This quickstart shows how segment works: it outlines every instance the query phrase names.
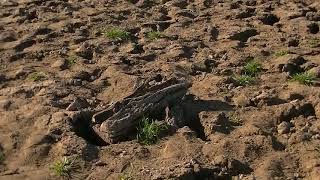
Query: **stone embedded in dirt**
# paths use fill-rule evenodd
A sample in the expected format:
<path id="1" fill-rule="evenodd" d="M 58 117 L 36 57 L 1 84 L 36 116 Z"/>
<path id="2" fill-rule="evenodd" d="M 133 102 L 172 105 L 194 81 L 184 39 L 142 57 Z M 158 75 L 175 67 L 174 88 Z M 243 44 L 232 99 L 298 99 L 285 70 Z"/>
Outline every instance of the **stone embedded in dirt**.
<path id="1" fill-rule="evenodd" d="M 245 9 L 240 11 L 235 14 L 235 18 L 240 19 L 248 18 L 254 16 L 255 14 L 255 9 L 253 8 L 245 8 Z"/>
<path id="2" fill-rule="evenodd" d="M 307 71 L 312 74 L 313 74 L 318 78 L 320 78 L 320 67 L 314 67 L 309 70 Z"/>
<path id="3" fill-rule="evenodd" d="M 311 21 L 320 21 L 320 11 L 316 12 L 307 12 L 306 14 L 306 18 Z"/>
<path id="4" fill-rule="evenodd" d="M 220 113 L 208 112 L 204 111 L 199 113 L 200 121 L 201 124 L 203 128 L 203 132 L 206 138 L 207 136 L 207 138 L 211 135 L 215 133 L 218 133 L 229 134 L 232 129 L 232 127 L 226 114 L 222 112 Z"/>
<path id="5" fill-rule="evenodd" d="M 216 62 L 214 60 L 210 59 L 206 59 L 200 62 L 194 63 L 191 66 L 192 75 L 193 74 L 197 74 L 199 72 L 212 72 L 212 68 L 216 65 Z"/>
<path id="6" fill-rule="evenodd" d="M 87 42 L 85 42 L 76 49 L 76 54 L 84 58 L 91 60 L 93 57 L 93 47 L 90 43 L 86 41 Z"/>
<path id="7" fill-rule="evenodd" d="M 75 72 L 72 77 L 74 79 L 79 79 L 85 81 L 91 81 L 91 73 L 88 72 L 84 70 L 80 70 L 82 71 Z"/>
<path id="8" fill-rule="evenodd" d="M 87 100 L 80 98 L 77 97 L 66 109 L 68 111 L 78 111 L 85 108 L 89 107 L 90 105 L 87 101 Z"/>
<path id="9" fill-rule="evenodd" d="M 248 28 L 250 29 L 246 29 L 239 32 L 235 32 L 234 34 L 230 35 L 229 39 L 233 40 L 237 40 L 243 42 L 247 42 L 247 40 L 251 37 L 255 36 L 259 34 L 257 30 L 256 29 Z"/>
<path id="10" fill-rule="evenodd" d="M 178 129 L 177 132 L 179 134 L 185 137 L 191 138 L 192 137 L 196 137 L 196 132 L 192 130 L 187 126 L 185 126 L 183 127 Z"/>
<path id="11" fill-rule="evenodd" d="M 305 63 L 300 67 L 302 67 L 304 71 L 308 71 L 314 68 L 318 67 L 318 64 L 317 64 L 313 62 L 309 61 Z M 317 71 L 313 72 L 316 73 L 316 72 Z"/>
<path id="12" fill-rule="evenodd" d="M 287 100 L 291 101 L 296 100 L 303 100 L 304 98 L 304 96 L 300 94 L 292 92 L 291 92 L 287 94 L 286 94 L 284 98 Z"/>
<path id="13" fill-rule="evenodd" d="M 0 100 L 0 110 L 5 110 L 5 111 L 9 109 L 9 108 L 12 103 L 12 101 L 10 100 Z"/>
<path id="14" fill-rule="evenodd" d="M 284 121 L 277 126 L 277 130 L 279 134 L 286 134 L 290 132 L 290 130 L 291 124 L 288 122 Z"/>
<path id="15" fill-rule="evenodd" d="M 291 54 L 283 56 L 282 56 L 276 59 L 275 62 L 276 63 L 275 65 L 279 71 L 280 72 L 286 72 L 290 75 L 292 75 L 294 74 L 302 71 L 302 69 L 300 66 L 307 62 L 302 56 Z"/>
<path id="16" fill-rule="evenodd" d="M 4 32 L 0 34 L 0 42 L 11 42 L 16 40 L 16 36 L 14 32 L 8 31 L 6 32 Z"/>

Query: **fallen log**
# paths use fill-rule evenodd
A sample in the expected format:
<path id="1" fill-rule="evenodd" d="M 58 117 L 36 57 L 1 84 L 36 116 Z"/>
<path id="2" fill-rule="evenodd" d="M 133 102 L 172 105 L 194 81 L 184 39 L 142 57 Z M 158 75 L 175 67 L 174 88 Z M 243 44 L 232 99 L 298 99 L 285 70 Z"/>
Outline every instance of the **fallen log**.
<path id="1" fill-rule="evenodd" d="M 110 143 L 115 143 L 128 136 L 130 132 L 134 131 L 141 118 L 148 115 L 161 112 L 164 112 L 166 107 L 173 106 L 179 103 L 185 95 L 187 91 L 191 84 L 187 82 L 180 82 L 174 79 L 172 79 L 162 83 L 152 86 L 146 83 L 137 88 L 135 92 L 107 109 L 102 111 L 95 114 L 92 119 L 93 124 L 93 129 L 105 142 Z M 172 122 L 169 124 L 178 124 L 173 122 Z"/>

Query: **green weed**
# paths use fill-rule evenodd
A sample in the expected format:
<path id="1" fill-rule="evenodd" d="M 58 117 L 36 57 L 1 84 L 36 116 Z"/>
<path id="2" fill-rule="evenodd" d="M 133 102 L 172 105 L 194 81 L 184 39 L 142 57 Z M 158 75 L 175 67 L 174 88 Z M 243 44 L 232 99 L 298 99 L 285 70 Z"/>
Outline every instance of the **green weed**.
<path id="1" fill-rule="evenodd" d="M 237 126 L 242 126 L 243 124 L 243 120 L 239 118 L 236 114 L 237 113 L 231 112 L 233 113 L 230 113 L 228 117 L 230 122 L 234 125 Z"/>
<path id="2" fill-rule="evenodd" d="M 255 82 L 255 78 L 249 75 L 242 75 L 234 77 L 234 80 L 238 83 L 243 86 L 247 85 L 252 84 Z"/>
<path id="3" fill-rule="evenodd" d="M 157 31 L 152 31 L 147 33 L 147 37 L 148 39 L 154 41 L 152 40 L 156 40 L 164 37 L 165 36 L 161 33 Z"/>
<path id="4" fill-rule="evenodd" d="M 29 79 L 30 79 L 35 82 L 40 81 L 44 79 L 45 79 L 45 74 L 42 72 L 34 72 L 29 75 Z"/>
<path id="5" fill-rule="evenodd" d="M 141 144 L 148 145 L 154 144 L 159 140 L 159 136 L 162 131 L 167 129 L 168 127 L 165 125 L 156 123 L 155 121 L 148 118 L 143 118 L 140 123 L 137 129 L 138 133 L 137 135 L 137 139 Z"/>
<path id="6" fill-rule="evenodd" d="M 310 86 L 314 84 L 316 79 L 316 76 L 314 74 L 306 72 L 302 72 L 304 73 L 298 73 L 292 76 L 291 81 L 296 81 L 300 83 L 301 84 L 307 85 Z"/>
<path id="7" fill-rule="evenodd" d="M 244 73 L 247 75 L 254 76 L 262 70 L 262 68 L 261 64 L 255 61 L 249 61 L 244 67 Z"/>
<path id="8" fill-rule="evenodd" d="M 71 161 L 66 158 L 68 157 L 65 157 L 61 160 L 59 160 L 55 162 L 51 168 L 57 176 L 62 177 L 70 177 L 70 173 L 72 169 L 72 163 Z"/>
<path id="9" fill-rule="evenodd" d="M 320 40 L 315 38 L 316 39 L 312 39 L 308 42 L 310 47 L 313 48 L 319 47 L 320 45 Z"/>
<path id="10" fill-rule="evenodd" d="M 69 56 L 67 59 L 68 66 L 69 64 L 70 66 L 76 64 L 77 60 L 77 57 L 75 56 Z"/>
<path id="11" fill-rule="evenodd" d="M 105 37 L 109 38 L 113 40 L 120 40 L 120 41 L 129 39 L 130 33 L 126 31 L 116 27 L 114 27 L 112 28 L 108 30 L 107 30 L 103 33 Z"/>
<path id="12" fill-rule="evenodd" d="M 275 55 L 277 57 L 285 56 L 285 55 L 289 54 L 289 52 L 285 50 L 283 50 L 275 52 L 274 56 Z"/>

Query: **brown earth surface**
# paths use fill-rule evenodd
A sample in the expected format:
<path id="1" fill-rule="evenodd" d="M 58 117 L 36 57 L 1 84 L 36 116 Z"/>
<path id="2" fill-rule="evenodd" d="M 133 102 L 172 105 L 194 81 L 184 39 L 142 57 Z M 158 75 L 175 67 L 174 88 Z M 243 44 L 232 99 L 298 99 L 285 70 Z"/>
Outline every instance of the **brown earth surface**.
<path id="1" fill-rule="evenodd" d="M 320 73 L 320 1 L 314 0 L 135 0 L 1 0 L 0 7 L 0 180 L 30 179 L 34 180 L 59 179 L 52 169 L 53 164 L 66 156 L 72 163 L 69 179 L 188 179 L 303 179 L 318 180 L 320 176 L 320 89 L 318 79 L 310 86 L 291 81 L 290 77 L 297 72 L 313 72 L 319 79 Z M 134 138 L 114 144 L 103 143 L 95 138 L 90 130 L 90 119 L 84 123 L 74 122 L 76 114 L 89 109 L 105 108 L 131 94 L 139 81 L 151 78 L 160 81 L 173 78 L 189 80 L 193 84 L 186 96 L 193 99 L 185 115 L 192 122 L 172 133 L 167 133 L 154 145 L 142 145 Z M 254 59 L 262 65 L 262 71 L 256 75 L 254 83 L 242 86 L 233 79 L 244 72 L 244 67 L 249 59 Z M 123 29 L 130 33 L 130 38 L 122 41 L 110 39 L 104 35 L 104 31 L 115 27 Z M 66 108 L 79 97 L 85 102 L 85 107 Z M 153 40 L 147 37 L 150 31 L 158 31 L 164 36 Z"/>

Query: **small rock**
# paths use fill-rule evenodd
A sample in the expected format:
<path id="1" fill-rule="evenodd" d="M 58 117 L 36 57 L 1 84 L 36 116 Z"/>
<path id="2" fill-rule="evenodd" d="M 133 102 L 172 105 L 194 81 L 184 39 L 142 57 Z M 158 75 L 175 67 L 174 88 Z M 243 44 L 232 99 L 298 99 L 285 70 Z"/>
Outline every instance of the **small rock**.
<path id="1" fill-rule="evenodd" d="M 316 12 L 307 12 L 306 14 L 306 18 L 311 21 L 320 21 L 320 11 Z"/>
<path id="2" fill-rule="evenodd" d="M 284 121 L 278 125 L 277 129 L 279 134 L 286 134 L 290 132 L 291 124 L 288 122 Z"/>
<path id="3" fill-rule="evenodd" d="M 91 74 L 89 72 L 81 70 L 81 71 L 76 72 L 72 77 L 74 79 L 79 79 L 83 81 L 90 81 L 91 79 Z"/>
<path id="4" fill-rule="evenodd" d="M 0 103 L 0 109 L 7 110 L 8 110 L 10 106 L 12 103 L 10 100 L 1 100 Z"/>
<path id="5" fill-rule="evenodd" d="M 176 131 L 183 136 L 190 137 L 196 137 L 196 133 L 187 126 L 185 126 L 181 128 Z"/>
<path id="6" fill-rule="evenodd" d="M 238 107 L 245 107 L 250 105 L 251 103 L 251 101 L 249 97 L 243 94 L 242 94 L 238 96 L 235 96 L 233 99 L 234 104 Z"/>
<path id="7" fill-rule="evenodd" d="M 93 49 L 92 45 L 87 42 L 85 42 L 77 49 L 76 50 L 76 54 L 84 58 L 91 60 L 93 57 Z"/>
<path id="8" fill-rule="evenodd" d="M 7 31 L 9 32 L 4 32 L 0 34 L 0 42 L 11 42 L 16 40 L 15 34 L 12 32 Z"/>
<path id="9" fill-rule="evenodd" d="M 311 68 L 308 72 L 313 74 L 318 78 L 320 78 L 320 67 L 313 67 L 315 68 Z"/>
<path id="10" fill-rule="evenodd" d="M 65 109 L 68 111 L 75 111 L 83 109 L 89 107 L 90 105 L 87 101 L 87 100 L 79 98 L 77 98 Z"/>

